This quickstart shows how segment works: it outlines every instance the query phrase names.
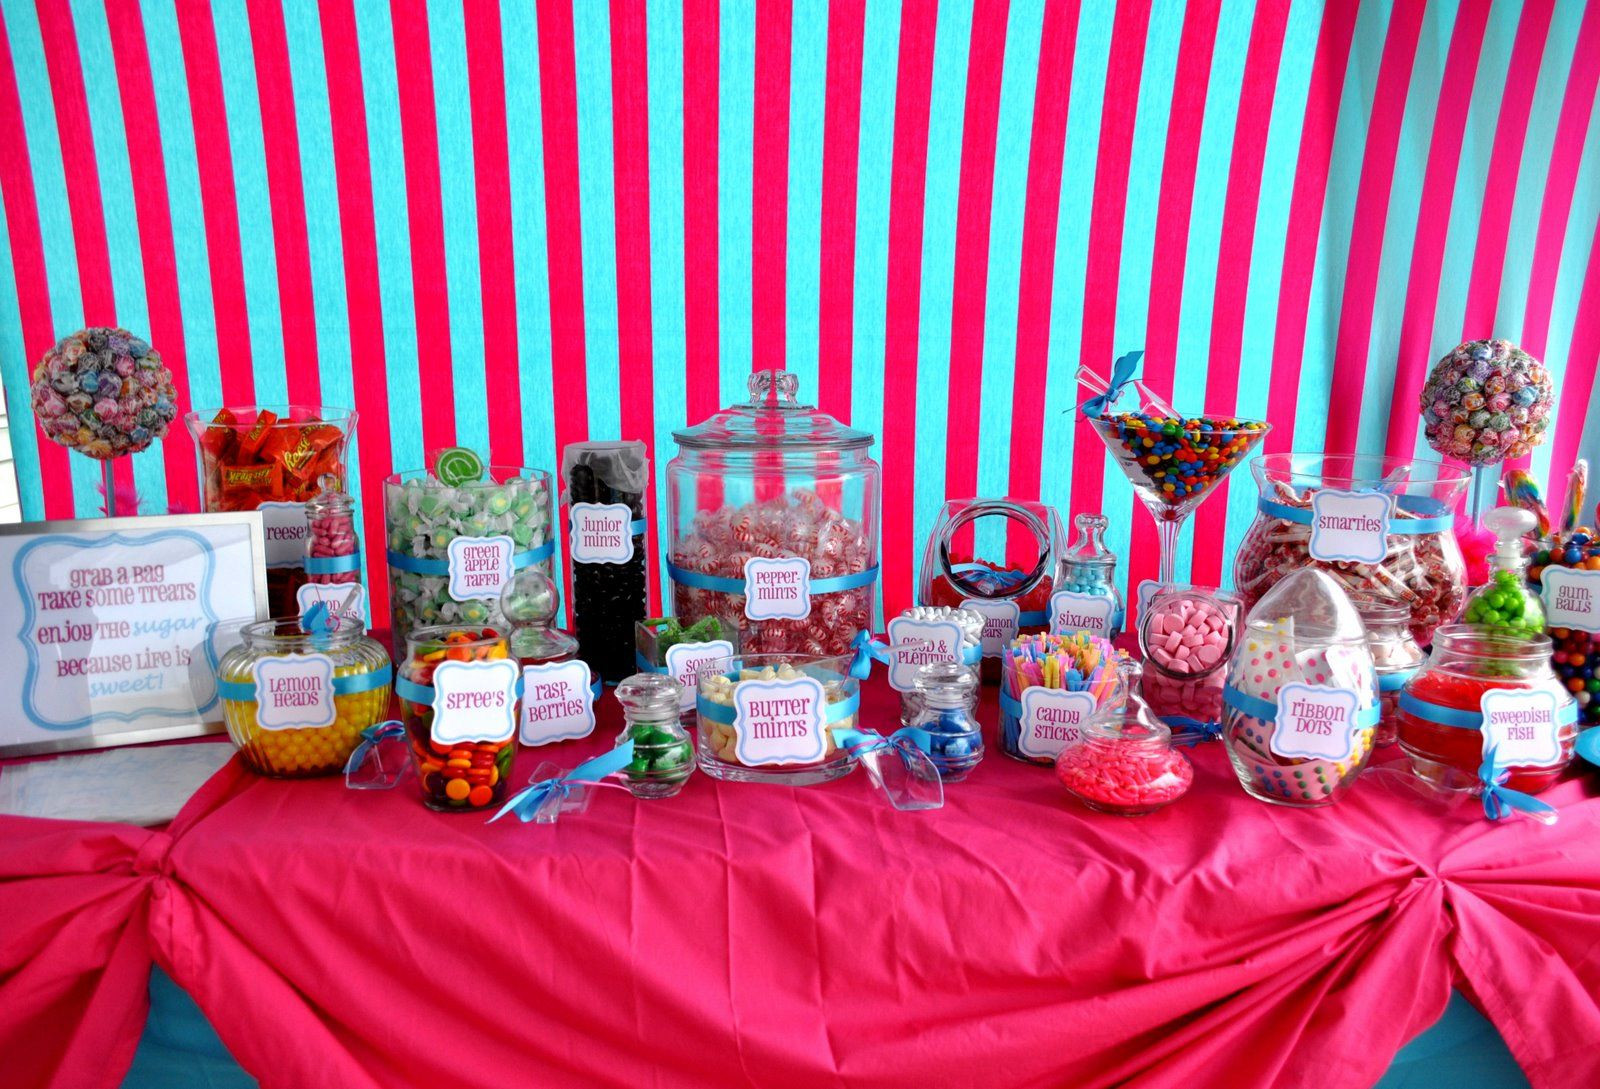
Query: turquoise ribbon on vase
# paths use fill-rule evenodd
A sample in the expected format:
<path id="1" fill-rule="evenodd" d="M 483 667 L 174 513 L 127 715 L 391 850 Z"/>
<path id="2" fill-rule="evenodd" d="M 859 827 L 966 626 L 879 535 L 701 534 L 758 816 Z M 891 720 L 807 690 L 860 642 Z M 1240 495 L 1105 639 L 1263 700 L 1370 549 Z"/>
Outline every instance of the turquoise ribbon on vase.
<path id="1" fill-rule="evenodd" d="M 1408 681 L 1419 671 L 1419 667 L 1414 668 L 1378 674 L 1378 687 L 1380 691 L 1388 692 L 1401 690 Z"/>
<path id="2" fill-rule="evenodd" d="M 1103 417 L 1120 395 L 1127 384 L 1133 380 L 1133 372 L 1144 354 L 1142 350 L 1136 350 L 1119 357 L 1113 365 L 1109 386 L 1104 392 L 1084 402 L 1080 409 L 1087 417 Z"/>
<path id="3" fill-rule="evenodd" d="M 383 741 L 399 738 L 404 735 L 404 726 L 400 721 L 391 719 L 371 725 L 361 732 L 362 740 L 348 758 L 343 773 L 348 776 L 358 769 L 365 761 L 370 753 Z"/>
<path id="4" fill-rule="evenodd" d="M 854 757 L 870 753 L 913 749 L 931 757 L 932 736 L 929 732 L 916 727 L 901 727 L 887 738 L 875 731 L 844 727 L 832 727 L 829 731 L 836 745 Z"/>
<path id="5" fill-rule="evenodd" d="M 1388 534 L 1415 535 L 1447 532 L 1454 528 L 1454 514 L 1444 503 L 1430 498 L 1414 496 L 1398 496 L 1396 500 L 1396 507 L 1419 516 L 1414 518 L 1389 520 Z M 1311 507 L 1295 507 L 1263 496 L 1258 499 L 1258 510 L 1279 519 L 1309 526 L 1314 521 Z"/>
<path id="6" fill-rule="evenodd" d="M 634 742 L 630 738 L 608 752 L 583 762 L 565 775 L 536 782 L 511 797 L 499 811 L 485 823 L 493 823 L 510 812 L 515 812 L 522 822 L 526 823 L 534 818 L 551 796 L 558 795 L 564 799 L 579 785 L 601 785 L 600 780 L 625 768 L 633 759 Z"/>
<path id="7" fill-rule="evenodd" d="M 1224 702 L 1244 714 L 1266 721 L 1275 721 L 1277 712 L 1276 703 L 1243 692 L 1228 683 L 1223 690 Z M 1353 724 L 1360 728 L 1372 728 L 1379 724 L 1382 709 L 1375 703 L 1366 707 L 1358 707 L 1353 718 Z"/>
<path id="8" fill-rule="evenodd" d="M 866 680 L 870 675 L 873 661 L 888 665 L 892 664 L 893 654 L 890 646 L 874 637 L 863 629 L 856 634 L 851 644 L 854 654 L 849 670 L 851 676 L 860 680 Z"/>
<path id="9" fill-rule="evenodd" d="M 1478 730 L 1482 727 L 1482 715 L 1480 711 L 1459 709 L 1430 702 L 1419 698 L 1409 692 L 1402 691 L 1398 700 L 1398 709 L 1430 723 L 1463 729 Z M 1559 727 L 1577 722 L 1578 712 L 1576 703 L 1570 701 L 1556 709 L 1553 721 Z"/>
<path id="10" fill-rule="evenodd" d="M 1204 721 L 1181 715 L 1158 715 L 1157 717 L 1172 730 L 1172 744 L 1185 746 L 1216 739 L 1221 736 L 1222 727 L 1220 721 Z"/>
<path id="11" fill-rule="evenodd" d="M 337 574 L 358 571 L 360 567 L 360 555 L 353 553 L 348 555 L 321 557 L 309 556 L 305 558 L 304 570 L 311 575 Z"/>
<path id="12" fill-rule="evenodd" d="M 1002 689 L 998 694 L 998 701 L 1003 714 L 1010 719 L 1020 721 L 1023 711 L 1021 702 Z"/>
<path id="13" fill-rule="evenodd" d="M 1554 824 L 1559 815 L 1554 807 L 1523 792 L 1510 789 L 1504 785 L 1510 774 L 1509 768 L 1503 767 L 1498 763 L 1497 745 L 1489 747 L 1480 766 L 1479 773 L 1483 808 L 1487 819 L 1498 821 L 1511 816 L 1513 811 L 1520 811 L 1541 823 Z"/>
<path id="14" fill-rule="evenodd" d="M 732 726 L 735 722 L 735 714 L 733 706 L 709 700 L 702 695 L 696 695 L 696 708 L 699 714 L 712 721 L 724 725 Z M 836 722 L 854 715 L 858 710 L 860 703 L 860 695 L 856 693 L 840 701 L 828 703 L 824 715 L 825 722 Z"/>
<path id="15" fill-rule="evenodd" d="M 735 594 L 743 596 L 747 593 L 745 579 L 710 575 L 680 567 L 668 560 L 667 568 L 670 579 L 679 584 L 690 588 Z M 808 585 L 809 597 L 865 587 L 876 582 L 879 569 L 876 564 L 862 571 L 847 575 L 810 579 Z"/>
<path id="16" fill-rule="evenodd" d="M 347 695 L 370 691 L 388 685 L 392 675 L 392 668 L 386 665 L 381 668 L 362 673 L 335 676 L 332 680 L 332 690 L 337 695 Z M 256 701 L 256 684 L 252 681 L 231 681 L 218 678 L 217 684 L 218 695 L 224 700 L 252 702 Z"/>
<path id="17" fill-rule="evenodd" d="M 391 550 L 385 550 L 389 567 L 412 574 L 440 577 L 449 577 L 449 561 L 439 559 L 415 557 Z M 511 560 L 513 570 L 519 570 L 548 559 L 554 554 L 554 541 L 548 541 L 531 549 L 513 554 Z"/>
<path id="18" fill-rule="evenodd" d="M 395 680 L 395 695 L 412 703 L 433 706 L 435 687 L 417 683 L 403 676 L 397 676 Z M 519 673 L 516 678 L 515 693 L 519 700 L 523 695 L 523 676 Z M 603 689 L 601 682 L 597 681 L 591 687 L 591 691 L 596 692 L 595 699 L 599 698 L 598 690 Z"/>

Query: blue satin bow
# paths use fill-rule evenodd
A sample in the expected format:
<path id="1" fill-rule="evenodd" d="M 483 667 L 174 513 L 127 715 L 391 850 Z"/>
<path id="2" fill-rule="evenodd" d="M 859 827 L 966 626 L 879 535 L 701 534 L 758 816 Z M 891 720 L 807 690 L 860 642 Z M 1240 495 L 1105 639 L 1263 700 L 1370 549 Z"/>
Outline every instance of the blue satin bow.
<path id="1" fill-rule="evenodd" d="M 525 823 L 532 820 L 553 794 L 565 798 L 576 786 L 595 783 L 627 766 L 633 759 L 634 742 L 630 739 L 608 752 L 585 761 L 563 776 L 538 781 L 514 795 L 506 803 L 487 823 L 492 823 L 512 811 Z"/>
<path id="2" fill-rule="evenodd" d="M 352 752 L 345 765 L 344 773 L 349 776 L 364 763 L 369 753 L 381 742 L 403 736 L 404 730 L 403 722 L 397 720 L 386 720 L 367 727 L 361 733 L 362 740 Z"/>
<path id="3" fill-rule="evenodd" d="M 833 728 L 831 732 L 836 745 L 857 757 L 864 754 L 897 750 L 915 750 L 931 755 L 932 735 L 922 729 L 908 726 L 897 730 L 887 738 L 875 731 L 844 727 Z"/>
<path id="4" fill-rule="evenodd" d="M 889 665 L 892 659 L 889 646 L 882 642 L 873 638 L 869 632 L 862 630 L 854 638 L 851 644 L 854 654 L 849 670 L 851 676 L 860 680 L 866 680 L 870 675 L 873 661 Z"/>
<path id="5" fill-rule="evenodd" d="M 1132 380 L 1133 372 L 1143 355 L 1143 350 L 1137 350 L 1125 354 L 1116 360 L 1113 366 L 1109 387 L 1102 393 L 1084 402 L 1080 409 L 1087 417 L 1102 417 L 1120 395 L 1126 385 Z"/>
<path id="6" fill-rule="evenodd" d="M 1486 817 L 1491 820 L 1500 820 L 1510 816 L 1513 810 L 1520 810 L 1532 818 L 1546 824 L 1554 824 L 1559 814 L 1555 808 L 1523 792 L 1509 789 L 1503 785 L 1509 777 L 1509 769 L 1500 767 L 1497 757 L 1497 746 L 1492 746 L 1485 754 L 1479 770 L 1479 777 L 1482 788 L 1482 802 Z"/>

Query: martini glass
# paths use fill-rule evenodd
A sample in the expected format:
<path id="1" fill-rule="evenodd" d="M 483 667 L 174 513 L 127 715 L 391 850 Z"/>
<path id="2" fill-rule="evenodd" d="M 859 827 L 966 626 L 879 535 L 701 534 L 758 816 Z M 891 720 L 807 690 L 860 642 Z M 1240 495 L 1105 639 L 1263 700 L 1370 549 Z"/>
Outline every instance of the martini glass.
<path id="1" fill-rule="evenodd" d="M 1182 524 L 1223 479 L 1254 450 L 1271 428 L 1266 422 L 1223 416 L 1181 421 L 1170 418 L 1154 418 L 1134 412 L 1102 417 L 1086 416 L 1155 520 L 1160 546 L 1160 583 L 1173 583 L 1175 575 L 1175 546 Z"/>

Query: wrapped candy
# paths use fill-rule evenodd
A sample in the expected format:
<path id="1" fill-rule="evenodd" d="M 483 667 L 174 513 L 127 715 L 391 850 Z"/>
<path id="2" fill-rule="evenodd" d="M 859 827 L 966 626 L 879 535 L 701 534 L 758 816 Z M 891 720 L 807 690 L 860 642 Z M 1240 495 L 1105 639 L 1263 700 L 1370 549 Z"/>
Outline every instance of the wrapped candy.
<path id="1" fill-rule="evenodd" d="M 53 441 L 102 461 L 143 450 L 165 434 L 176 415 L 176 395 L 170 371 L 147 341 L 117 327 L 89 327 L 63 338 L 44 355 L 33 371 L 31 386 L 32 405 L 44 433 Z"/>
<path id="2" fill-rule="evenodd" d="M 1433 450 L 1478 467 L 1525 456 L 1546 437 L 1553 403 L 1553 386 L 1546 367 L 1510 341 L 1491 339 L 1463 342 L 1436 363 L 1419 394 L 1426 439 Z"/>

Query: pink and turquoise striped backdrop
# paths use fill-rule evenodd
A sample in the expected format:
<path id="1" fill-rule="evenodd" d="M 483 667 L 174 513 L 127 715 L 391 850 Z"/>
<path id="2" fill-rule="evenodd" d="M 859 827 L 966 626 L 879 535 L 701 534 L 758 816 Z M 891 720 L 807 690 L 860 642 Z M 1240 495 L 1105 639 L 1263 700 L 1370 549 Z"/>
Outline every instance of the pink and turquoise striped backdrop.
<path id="1" fill-rule="evenodd" d="M 1121 477 L 1072 414 L 1078 361 L 1106 370 L 1115 352 L 1146 346 L 1146 379 L 1181 406 L 1268 417 L 1271 448 L 1421 452 L 1414 401 L 1429 362 L 1466 337 L 1514 338 L 1553 367 L 1562 396 L 1554 440 L 1532 459 L 1540 475 L 1600 449 L 1594 401 L 1600 342 L 1600 112 L 1600 0 L 1294 0 L 1106 3 L 1101 0 L 557 0 L 521 3 L 342 0 L 4 0 L 0 54 L 0 354 L 27 517 L 89 515 L 100 505 L 93 468 L 27 428 L 26 371 L 58 334 L 91 322 L 147 330 L 176 372 L 184 406 L 253 401 L 352 404 L 359 410 L 361 487 L 447 443 L 489 448 L 495 460 L 554 468 L 559 445 L 583 437 L 644 437 L 664 462 L 672 429 L 740 396 L 751 367 L 789 367 L 826 409 L 880 435 L 885 477 L 885 605 L 897 610 L 912 598 L 915 557 L 946 494 L 1038 495 L 1066 511 L 1104 509 L 1133 579 L 1153 574 L 1154 533 Z M 181 435 L 132 461 L 147 511 L 196 504 L 191 444 Z M 1237 542 L 1252 512 L 1249 487 L 1203 506 L 1189 537 Z M 1179 576 L 1218 579 L 1224 549 L 1184 549 Z M 379 504 L 367 503 L 366 535 L 381 539 Z"/>

